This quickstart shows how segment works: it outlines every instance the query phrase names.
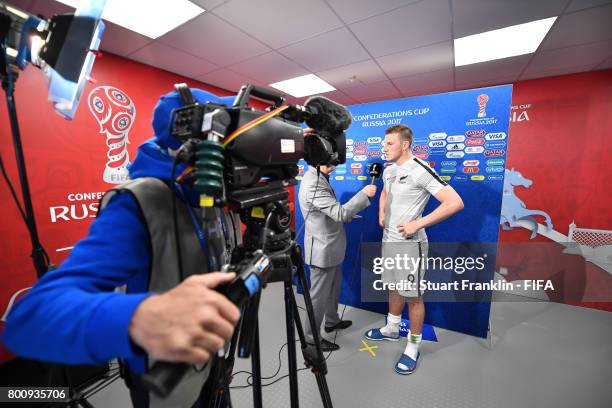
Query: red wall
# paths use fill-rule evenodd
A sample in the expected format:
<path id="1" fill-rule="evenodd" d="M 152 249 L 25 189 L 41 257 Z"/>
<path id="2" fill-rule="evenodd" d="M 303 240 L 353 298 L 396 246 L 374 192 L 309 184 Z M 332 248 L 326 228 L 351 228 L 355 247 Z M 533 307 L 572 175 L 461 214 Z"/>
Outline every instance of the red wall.
<path id="1" fill-rule="evenodd" d="M 574 222 L 578 228 L 608 230 L 612 239 L 612 197 L 609 190 L 612 178 L 612 143 L 612 70 L 562 76 L 520 82 L 514 85 L 507 168 L 514 168 L 533 183 L 529 187 L 519 186 L 514 189 L 515 194 L 530 209 L 543 211 L 550 216 L 553 230 L 567 237 L 569 224 Z M 498 265 L 508 267 L 508 280 L 541 279 L 552 279 L 556 289 L 545 291 L 551 300 L 587 306 L 612 311 L 612 263 L 606 270 L 580 256 L 563 253 L 565 246 L 541 234 L 531 239 L 531 231 L 520 227 L 501 231 Z M 544 217 L 535 216 L 538 223 L 545 224 Z M 520 247 L 509 243 L 524 243 Z M 608 256 L 612 255 L 608 248 Z"/>

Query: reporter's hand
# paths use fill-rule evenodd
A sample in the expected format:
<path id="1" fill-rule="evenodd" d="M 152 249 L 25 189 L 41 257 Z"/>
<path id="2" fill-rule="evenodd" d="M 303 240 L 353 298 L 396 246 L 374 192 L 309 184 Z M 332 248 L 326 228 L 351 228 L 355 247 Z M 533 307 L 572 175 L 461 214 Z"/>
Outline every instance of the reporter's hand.
<path id="1" fill-rule="evenodd" d="M 146 351 L 151 358 L 170 362 L 205 363 L 218 351 L 233 334 L 234 328 L 240 317 L 240 311 L 231 301 L 212 288 L 228 283 L 235 277 L 234 273 L 215 272 L 189 277 L 176 287 L 162 294 L 152 296 L 144 300 L 138 307 L 132 317 L 129 328 L 129 334 L 132 340 Z"/>
<path id="2" fill-rule="evenodd" d="M 374 185 L 368 185 L 361 190 L 370 198 L 374 197 L 376 193 L 376 186 Z"/>

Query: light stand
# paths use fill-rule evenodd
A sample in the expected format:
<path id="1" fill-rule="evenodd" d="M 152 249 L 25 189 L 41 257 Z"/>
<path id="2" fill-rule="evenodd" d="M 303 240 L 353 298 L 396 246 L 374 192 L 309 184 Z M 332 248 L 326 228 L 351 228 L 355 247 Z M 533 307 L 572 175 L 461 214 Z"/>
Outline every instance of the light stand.
<path id="1" fill-rule="evenodd" d="M 32 249 L 31 256 L 38 278 L 48 271 L 52 264 L 39 239 L 32 203 L 25 160 L 24 158 L 18 119 L 14 94 L 15 85 L 18 74 L 8 62 L 6 39 L 8 32 L 4 27 L 8 29 L 9 25 L 4 23 L 9 16 L 1 15 L 2 23 L 2 27 L 0 33 L 0 56 L 2 60 L 0 63 L 0 78 L 2 83 L 2 87 L 6 95 L 7 106 L 10 122 L 17 167 L 20 181 L 22 198 L 25 209 L 25 220 L 29 233 Z"/>

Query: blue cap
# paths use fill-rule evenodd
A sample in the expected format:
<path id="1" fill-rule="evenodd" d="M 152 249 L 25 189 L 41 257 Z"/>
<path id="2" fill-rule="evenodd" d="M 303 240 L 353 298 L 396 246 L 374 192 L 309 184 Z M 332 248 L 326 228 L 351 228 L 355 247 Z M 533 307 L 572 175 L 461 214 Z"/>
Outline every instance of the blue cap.
<path id="1" fill-rule="evenodd" d="M 152 124 L 156 140 L 159 145 L 173 149 L 178 149 L 182 143 L 177 139 L 170 136 L 170 119 L 172 110 L 184 106 L 181 98 L 178 92 L 174 91 L 160 97 L 160 98 L 154 109 Z M 202 104 L 209 103 L 209 102 L 223 104 L 231 106 L 235 98 L 234 96 L 220 97 L 212 93 L 196 88 L 190 88 L 193 96 L 196 101 Z"/>

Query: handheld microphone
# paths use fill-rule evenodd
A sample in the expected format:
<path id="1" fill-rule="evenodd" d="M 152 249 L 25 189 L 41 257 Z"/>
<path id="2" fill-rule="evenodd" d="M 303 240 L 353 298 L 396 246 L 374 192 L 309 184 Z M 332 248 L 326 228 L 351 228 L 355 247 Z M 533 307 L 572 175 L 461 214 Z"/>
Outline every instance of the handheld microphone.
<path id="1" fill-rule="evenodd" d="M 383 166 L 382 163 L 376 162 L 370 164 L 369 173 L 370 177 L 372 177 L 371 184 L 372 186 L 375 182 L 376 178 L 379 178 L 382 174 L 383 170 Z"/>

